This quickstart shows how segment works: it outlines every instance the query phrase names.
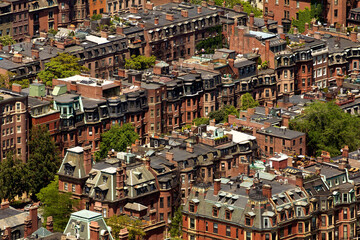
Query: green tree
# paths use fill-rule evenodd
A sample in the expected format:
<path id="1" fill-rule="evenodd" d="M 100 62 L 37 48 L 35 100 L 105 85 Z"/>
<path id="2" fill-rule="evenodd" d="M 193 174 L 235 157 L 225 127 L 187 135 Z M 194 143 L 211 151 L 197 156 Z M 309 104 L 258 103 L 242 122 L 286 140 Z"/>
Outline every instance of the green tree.
<path id="1" fill-rule="evenodd" d="M 78 63 L 80 59 L 67 53 L 61 53 L 56 57 L 52 58 L 49 62 L 45 64 L 45 69 L 39 72 L 38 74 L 38 78 L 44 82 L 48 86 L 52 86 L 52 81 L 53 79 L 70 77 L 79 74 L 84 71 L 88 71 L 88 69 L 87 68 L 82 66 Z"/>
<path id="2" fill-rule="evenodd" d="M 171 221 L 170 228 L 170 236 L 173 238 L 177 238 L 182 236 L 182 208 L 180 207 L 179 206 L 174 215 L 174 216 Z"/>
<path id="3" fill-rule="evenodd" d="M 6 74 L 0 74 L 0 87 L 3 88 L 9 88 L 12 84 L 12 79 L 14 78 L 15 74 L 11 72 L 8 71 Z"/>
<path id="4" fill-rule="evenodd" d="M 102 14 L 94 14 L 91 16 L 91 20 L 100 20 L 102 18 Z"/>
<path id="5" fill-rule="evenodd" d="M 129 233 L 129 240 L 141 239 L 146 235 L 143 229 L 141 228 L 142 224 L 141 220 L 134 220 L 129 217 L 130 216 L 124 215 L 113 215 L 113 216 L 105 220 L 108 226 L 112 227 L 112 234 L 117 240 L 121 229 L 126 228 L 128 228 L 127 229 Z"/>
<path id="6" fill-rule="evenodd" d="M 240 101 L 240 109 L 243 110 L 247 110 L 249 108 L 253 108 L 259 106 L 259 102 L 254 100 L 254 99 L 251 95 L 250 93 L 245 93 L 245 94 L 241 96 Z"/>
<path id="7" fill-rule="evenodd" d="M 48 30 L 48 33 L 54 35 L 55 36 L 57 34 L 58 30 L 56 30 L 53 28 L 52 28 Z"/>
<path id="8" fill-rule="evenodd" d="M 228 120 L 228 115 L 234 115 L 238 117 L 239 115 L 239 113 L 237 109 L 232 105 L 225 105 L 222 109 L 215 111 L 209 113 L 209 119 L 215 119 L 216 123 L 223 122 L 227 122 Z"/>
<path id="9" fill-rule="evenodd" d="M 27 170 L 24 163 L 20 160 L 14 156 L 12 152 L 8 152 L 5 160 L 0 163 L 0 199 L 8 199 L 9 201 L 13 200 L 17 196 L 21 196 L 25 192 L 27 192 L 29 186 L 26 178 Z"/>
<path id="10" fill-rule="evenodd" d="M 306 8 L 303 10 L 299 10 L 297 14 L 298 16 L 298 18 L 292 20 L 292 26 L 296 27 L 299 31 L 301 33 L 303 33 L 305 30 L 305 23 L 311 24 L 309 23 L 314 20 L 322 20 L 322 14 L 323 8 L 322 4 L 317 3 L 316 1 L 312 1 L 311 6 L 311 8 Z"/>
<path id="11" fill-rule="evenodd" d="M 128 123 L 121 126 L 118 124 L 113 125 L 110 129 L 110 130 L 106 132 L 101 135 L 100 149 L 99 151 L 95 153 L 96 159 L 96 160 L 100 160 L 106 157 L 108 152 L 112 149 L 116 151 L 126 151 L 126 148 L 130 145 L 135 142 L 135 140 L 139 138 L 139 136 L 135 131 L 134 127 L 129 123 Z"/>
<path id="12" fill-rule="evenodd" d="M 15 80 L 10 82 L 10 89 L 13 84 L 17 84 L 21 85 L 22 88 L 28 88 L 30 83 L 29 79 L 23 79 L 19 80 Z"/>
<path id="13" fill-rule="evenodd" d="M 336 156 L 340 154 L 340 149 L 347 144 L 352 151 L 356 149 L 360 146 L 360 140 L 358 136 L 360 135 L 360 119 L 356 116 L 345 113 L 342 109 L 332 102 L 325 103 L 319 102 L 315 102 L 305 108 L 304 113 L 290 121 L 290 128 L 302 132 L 306 133 L 307 151 L 308 155 L 315 155 L 319 156 L 323 150 L 330 152 L 331 156 Z"/>
<path id="14" fill-rule="evenodd" d="M 53 216 L 53 225 L 54 231 L 59 232 L 63 232 L 67 224 L 69 218 L 71 214 L 78 205 L 79 201 L 71 198 L 71 193 L 60 193 L 58 189 L 59 183 L 58 175 L 54 180 L 52 181 L 36 195 L 38 199 L 43 203 L 41 207 L 43 210 L 43 218 L 45 219 L 49 216 Z"/>
<path id="15" fill-rule="evenodd" d="M 136 55 L 138 56 L 132 55 L 130 59 L 125 59 L 125 68 L 128 69 L 140 70 L 144 70 L 153 66 L 154 66 L 156 59 L 156 57 L 154 56 L 147 57 L 142 55 Z"/>
<path id="16" fill-rule="evenodd" d="M 27 165 L 28 171 L 28 180 L 30 187 L 30 192 L 33 196 L 46 186 L 53 180 L 56 173 L 60 165 L 59 153 L 58 152 L 54 142 L 45 126 L 36 126 L 31 129 L 30 135 L 30 140 L 28 145 L 29 149 L 29 156 Z"/>
<path id="17" fill-rule="evenodd" d="M 209 118 L 203 117 L 201 118 L 195 118 L 192 123 L 196 125 L 197 126 L 204 124 L 207 125 L 209 124 Z"/>
<path id="18" fill-rule="evenodd" d="M 1 36 L 0 39 L 0 43 L 4 46 L 12 45 L 13 44 L 17 42 L 14 40 L 13 39 L 10 35 L 3 35 L 5 36 Z"/>

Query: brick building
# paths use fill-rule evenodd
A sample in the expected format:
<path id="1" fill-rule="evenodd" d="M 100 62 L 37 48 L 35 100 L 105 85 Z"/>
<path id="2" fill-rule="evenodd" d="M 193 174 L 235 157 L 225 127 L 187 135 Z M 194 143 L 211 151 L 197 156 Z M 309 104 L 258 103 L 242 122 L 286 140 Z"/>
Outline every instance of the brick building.
<path id="1" fill-rule="evenodd" d="M 68 150 L 58 173 L 59 177 L 59 190 L 63 192 L 71 192 L 73 197 L 80 200 L 80 208 L 94 211 L 100 213 L 106 218 L 114 215 L 125 214 L 142 220 L 143 226 L 141 226 L 147 235 L 146 239 L 161 239 L 165 237 L 165 230 L 168 225 L 168 219 L 171 219 L 175 210 L 179 205 L 178 190 L 179 184 L 178 175 L 175 168 L 170 165 L 162 163 L 158 163 L 154 166 L 148 158 L 140 160 L 136 159 L 134 154 L 130 152 L 112 155 L 103 161 L 93 164 L 92 158 L 89 151 L 81 147 L 75 147 Z"/>
<path id="2" fill-rule="evenodd" d="M 289 176 L 284 184 L 279 180 L 270 180 L 260 174 L 256 178 L 245 179 L 240 177 L 227 182 L 218 178 L 212 185 L 200 183 L 194 186 L 183 209 L 183 239 L 206 239 L 210 238 L 223 239 L 282 239 L 354 239 L 359 235 L 358 229 L 354 223 L 358 220 L 356 215 L 358 200 L 356 190 L 358 185 L 350 182 L 346 171 L 339 166 L 323 163 L 318 166 L 314 165 L 306 168 L 302 174 Z"/>
<path id="3" fill-rule="evenodd" d="M 267 127 L 269 128 L 262 129 L 257 131 L 257 140 L 262 151 L 265 155 L 269 156 L 273 156 L 277 153 L 284 152 L 292 152 L 297 155 L 306 155 L 306 138 L 305 133 L 300 132 L 288 129 L 286 127 L 282 128 L 276 127 Z"/>
<path id="4" fill-rule="evenodd" d="M 21 87 L 13 84 L 13 91 L 5 89 L 0 89 L 0 94 L 1 122 L 2 120 L 1 129 L 1 144 L 2 148 L 1 155 L 1 159 L 4 159 L 9 151 L 13 151 L 14 155 L 26 163 L 28 154 L 27 146 L 29 126 L 28 111 L 28 99 L 26 94 L 21 93 Z"/>

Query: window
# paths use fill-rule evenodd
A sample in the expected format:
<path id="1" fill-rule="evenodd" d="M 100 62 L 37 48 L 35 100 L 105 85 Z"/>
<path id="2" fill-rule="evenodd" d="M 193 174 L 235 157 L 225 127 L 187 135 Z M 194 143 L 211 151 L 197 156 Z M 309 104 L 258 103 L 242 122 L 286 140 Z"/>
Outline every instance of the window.
<path id="1" fill-rule="evenodd" d="M 213 225 L 213 233 L 218 233 L 218 225 L 219 224 L 215 223 Z"/>
<path id="2" fill-rule="evenodd" d="M 231 234 L 231 230 L 230 226 L 226 226 L 226 236 L 229 236 L 230 238 Z"/>
<path id="3" fill-rule="evenodd" d="M 205 230 L 208 231 L 208 222 L 205 222 Z"/>
<path id="4" fill-rule="evenodd" d="M 296 8 L 299 8 L 300 6 L 299 0 L 297 0 L 296 3 Z"/>
<path id="5" fill-rule="evenodd" d="M 21 137 L 17 137 L 17 143 L 20 144 L 21 142 Z"/>
<path id="6" fill-rule="evenodd" d="M 51 19 L 53 18 L 53 11 L 49 11 L 48 14 L 48 18 Z"/>
<path id="7" fill-rule="evenodd" d="M 164 199 L 162 196 L 160 199 L 160 208 L 164 208 Z"/>
<path id="8" fill-rule="evenodd" d="M 251 232 L 246 232 L 246 240 L 251 240 Z"/>
<path id="9" fill-rule="evenodd" d="M 343 213 L 343 217 L 344 219 L 348 219 L 348 215 L 347 208 L 344 208 Z"/>
<path id="10" fill-rule="evenodd" d="M 72 184 L 72 192 L 75 192 L 75 186 L 76 185 Z"/>
<path id="11" fill-rule="evenodd" d="M 195 219 L 194 218 L 190 218 L 190 227 L 191 229 L 195 229 Z"/>
<path id="12" fill-rule="evenodd" d="M 251 224 L 251 219 L 247 217 L 245 219 L 245 224 L 248 226 L 252 225 Z"/>
<path id="13" fill-rule="evenodd" d="M 213 207 L 213 216 L 216 217 L 218 216 L 218 211 L 217 207 Z"/>
<path id="14" fill-rule="evenodd" d="M 344 225 L 343 230 L 343 235 L 344 239 L 347 239 L 348 237 L 348 226 L 346 225 Z"/>
<path id="15" fill-rule="evenodd" d="M 338 10 L 336 8 L 334 11 L 334 17 L 338 17 Z"/>
<path id="16" fill-rule="evenodd" d="M 21 133 L 21 126 L 17 126 L 17 133 Z"/>
<path id="17" fill-rule="evenodd" d="M 189 206 L 189 211 L 191 212 L 195 212 L 195 208 L 194 204 L 190 203 Z"/>
<path id="18" fill-rule="evenodd" d="M 21 115 L 17 115 L 17 122 L 20 122 L 21 120 Z"/>
<path id="19" fill-rule="evenodd" d="M 228 220 L 232 219 L 231 218 L 231 212 L 230 211 L 226 211 L 225 214 L 225 218 Z"/>
<path id="20" fill-rule="evenodd" d="M 18 148 L 17 150 L 17 154 L 20 155 L 21 155 L 21 148 Z"/>
<path id="21" fill-rule="evenodd" d="M 298 232 L 301 233 L 303 232 L 303 223 L 298 223 Z"/>
<path id="22" fill-rule="evenodd" d="M 67 191 L 68 191 L 68 183 L 64 183 L 64 190 Z"/>

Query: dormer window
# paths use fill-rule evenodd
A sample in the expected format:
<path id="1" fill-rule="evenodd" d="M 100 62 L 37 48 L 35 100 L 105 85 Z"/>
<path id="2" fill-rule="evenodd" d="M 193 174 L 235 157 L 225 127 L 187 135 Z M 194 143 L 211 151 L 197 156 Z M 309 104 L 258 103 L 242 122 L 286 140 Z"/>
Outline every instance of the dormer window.
<path id="1" fill-rule="evenodd" d="M 195 212 L 195 207 L 194 203 L 190 203 L 189 206 L 189 211 L 191 212 Z"/>
<path id="2" fill-rule="evenodd" d="M 90 191 L 90 187 L 86 186 L 85 187 L 85 194 L 89 194 Z"/>
<path id="3" fill-rule="evenodd" d="M 106 183 L 108 179 L 108 177 L 104 176 L 103 177 L 103 183 Z"/>
<path id="4" fill-rule="evenodd" d="M 250 217 L 246 217 L 245 220 L 245 225 L 250 226 L 251 226 L 251 218 Z"/>
<path id="5" fill-rule="evenodd" d="M 75 169 L 75 166 L 71 161 L 67 163 L 66 162 L 64 169 L 65 174 L 70 176 L 74 176 L 73 175 Z"/>
<path id="6" fill-rule="evenodd" d="M 225 213 L 225 219 L 227 220 L 231 220 L 231 211 L 230 210 L 226 210 Z"/>

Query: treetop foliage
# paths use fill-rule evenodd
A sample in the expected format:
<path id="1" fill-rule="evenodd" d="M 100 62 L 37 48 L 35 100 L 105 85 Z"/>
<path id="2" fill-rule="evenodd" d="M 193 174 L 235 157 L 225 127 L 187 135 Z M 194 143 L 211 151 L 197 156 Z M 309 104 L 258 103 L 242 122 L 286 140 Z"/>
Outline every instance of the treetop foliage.
<path id="1" fill-rule="evenodd" d="M 14 40 L 13 39 L 10 35 L 3 35 L 5 36 L 1 36 L 0 39 L 0 43 L 4 46 L 12 45 L 13 44 L 17 42 Z"/>
<path id="2" fill-rule="evenodd" d="M 336 156 L 340 155 L 340 149 L 347 145 L 352 152 L 360 146 L 360 119 L 357 117 L 344 112 L 339 106 L 332 102 L 323 103 L 321 102 L 315 102 L 306 107 L 303 114 L 290 121 L 290 128 L 302 132 L 306 133 L 307 151 L 307 155 L 317 156 L 321 155 L 321 151 L 328 151 L 332 156 Z"/>
<path id="3" fill-rule="evenodd" d="M 254 100 L 254 99 L 251 95 L 250 93 L 245 93 L 245 94 L 241 96 L 240 101 L 240 109 L 243 110 L 247 110 L 249 108 L 253 108 L 259 106 L 259 102 Z"/>
<path id="4" fill-rule="evenodd" d="M 142 239 L 146 234 L 142 228 L 141 227 L 142 223 L 141 220 L 135 220 L 126 215 L 115 215 L 107 219 L 105 219 L 107 225 L 111 227 L 112 229 L 112 234 L 117 240 L 119 235 L 121 229 L 127 228 L 126 229 L 128 230 L 129 234 L 129 240 Z"/>
<path id="5" fill-rule="evenodd" d="M 222 109 L 215 111 L 209 113 L 209 119 L 215 119 L 215 122 L 218 123 L 223 122 L 227 122 L 228 120 L 228 115 L 234 115 L 238 117 L 239 115 L 239 113 L 237 109 L 232 105 L 225 105 Z"/>
<path id="6" fill-rule="evenodd" d="M 130 59 L 125 59 L 125 68 L 128 69 L 140 70 L 144 70 L 153 66 L 154 66 L 156 59 L 156 57 L 154 56 L 147 57 L 142 55 L 136 55 L 138 56 L 132 55 Z"/>
<path id="7" fill-rule="evenodd" d="M 65 78 L 73 76 L 79 74 L 84 71 L 88 71 L 87 67 L 82 66 L 78 63 L 80 59 L 67 53 L 61 53 L 56 57 L 52 58 L 49 62 L 45 64 L 45 69 L 39 72 L 38 74 L 38 78 L 44 82 L 47 86 L 52 86 L 52 80 L 54 79 L 61 78 Z"/>
<path id="8" fill-rule="evenodd" d="M 95 153 L 96 159 L 98 161 L 106 157 L 108 153 L 111 149 L 113 149 L 118 152 L 120 151 L 124 152 L 128 146 L 135 142 L 135 140 L 139 138 L 139 135 L 135 132 L 135 128 L 129 123 L 127 123 L 122 126 L 118 124 L 113 125 L 110 129 L 109 131 L 105 132 L 101 135 L 100 150 L 99 151 Z"/>

